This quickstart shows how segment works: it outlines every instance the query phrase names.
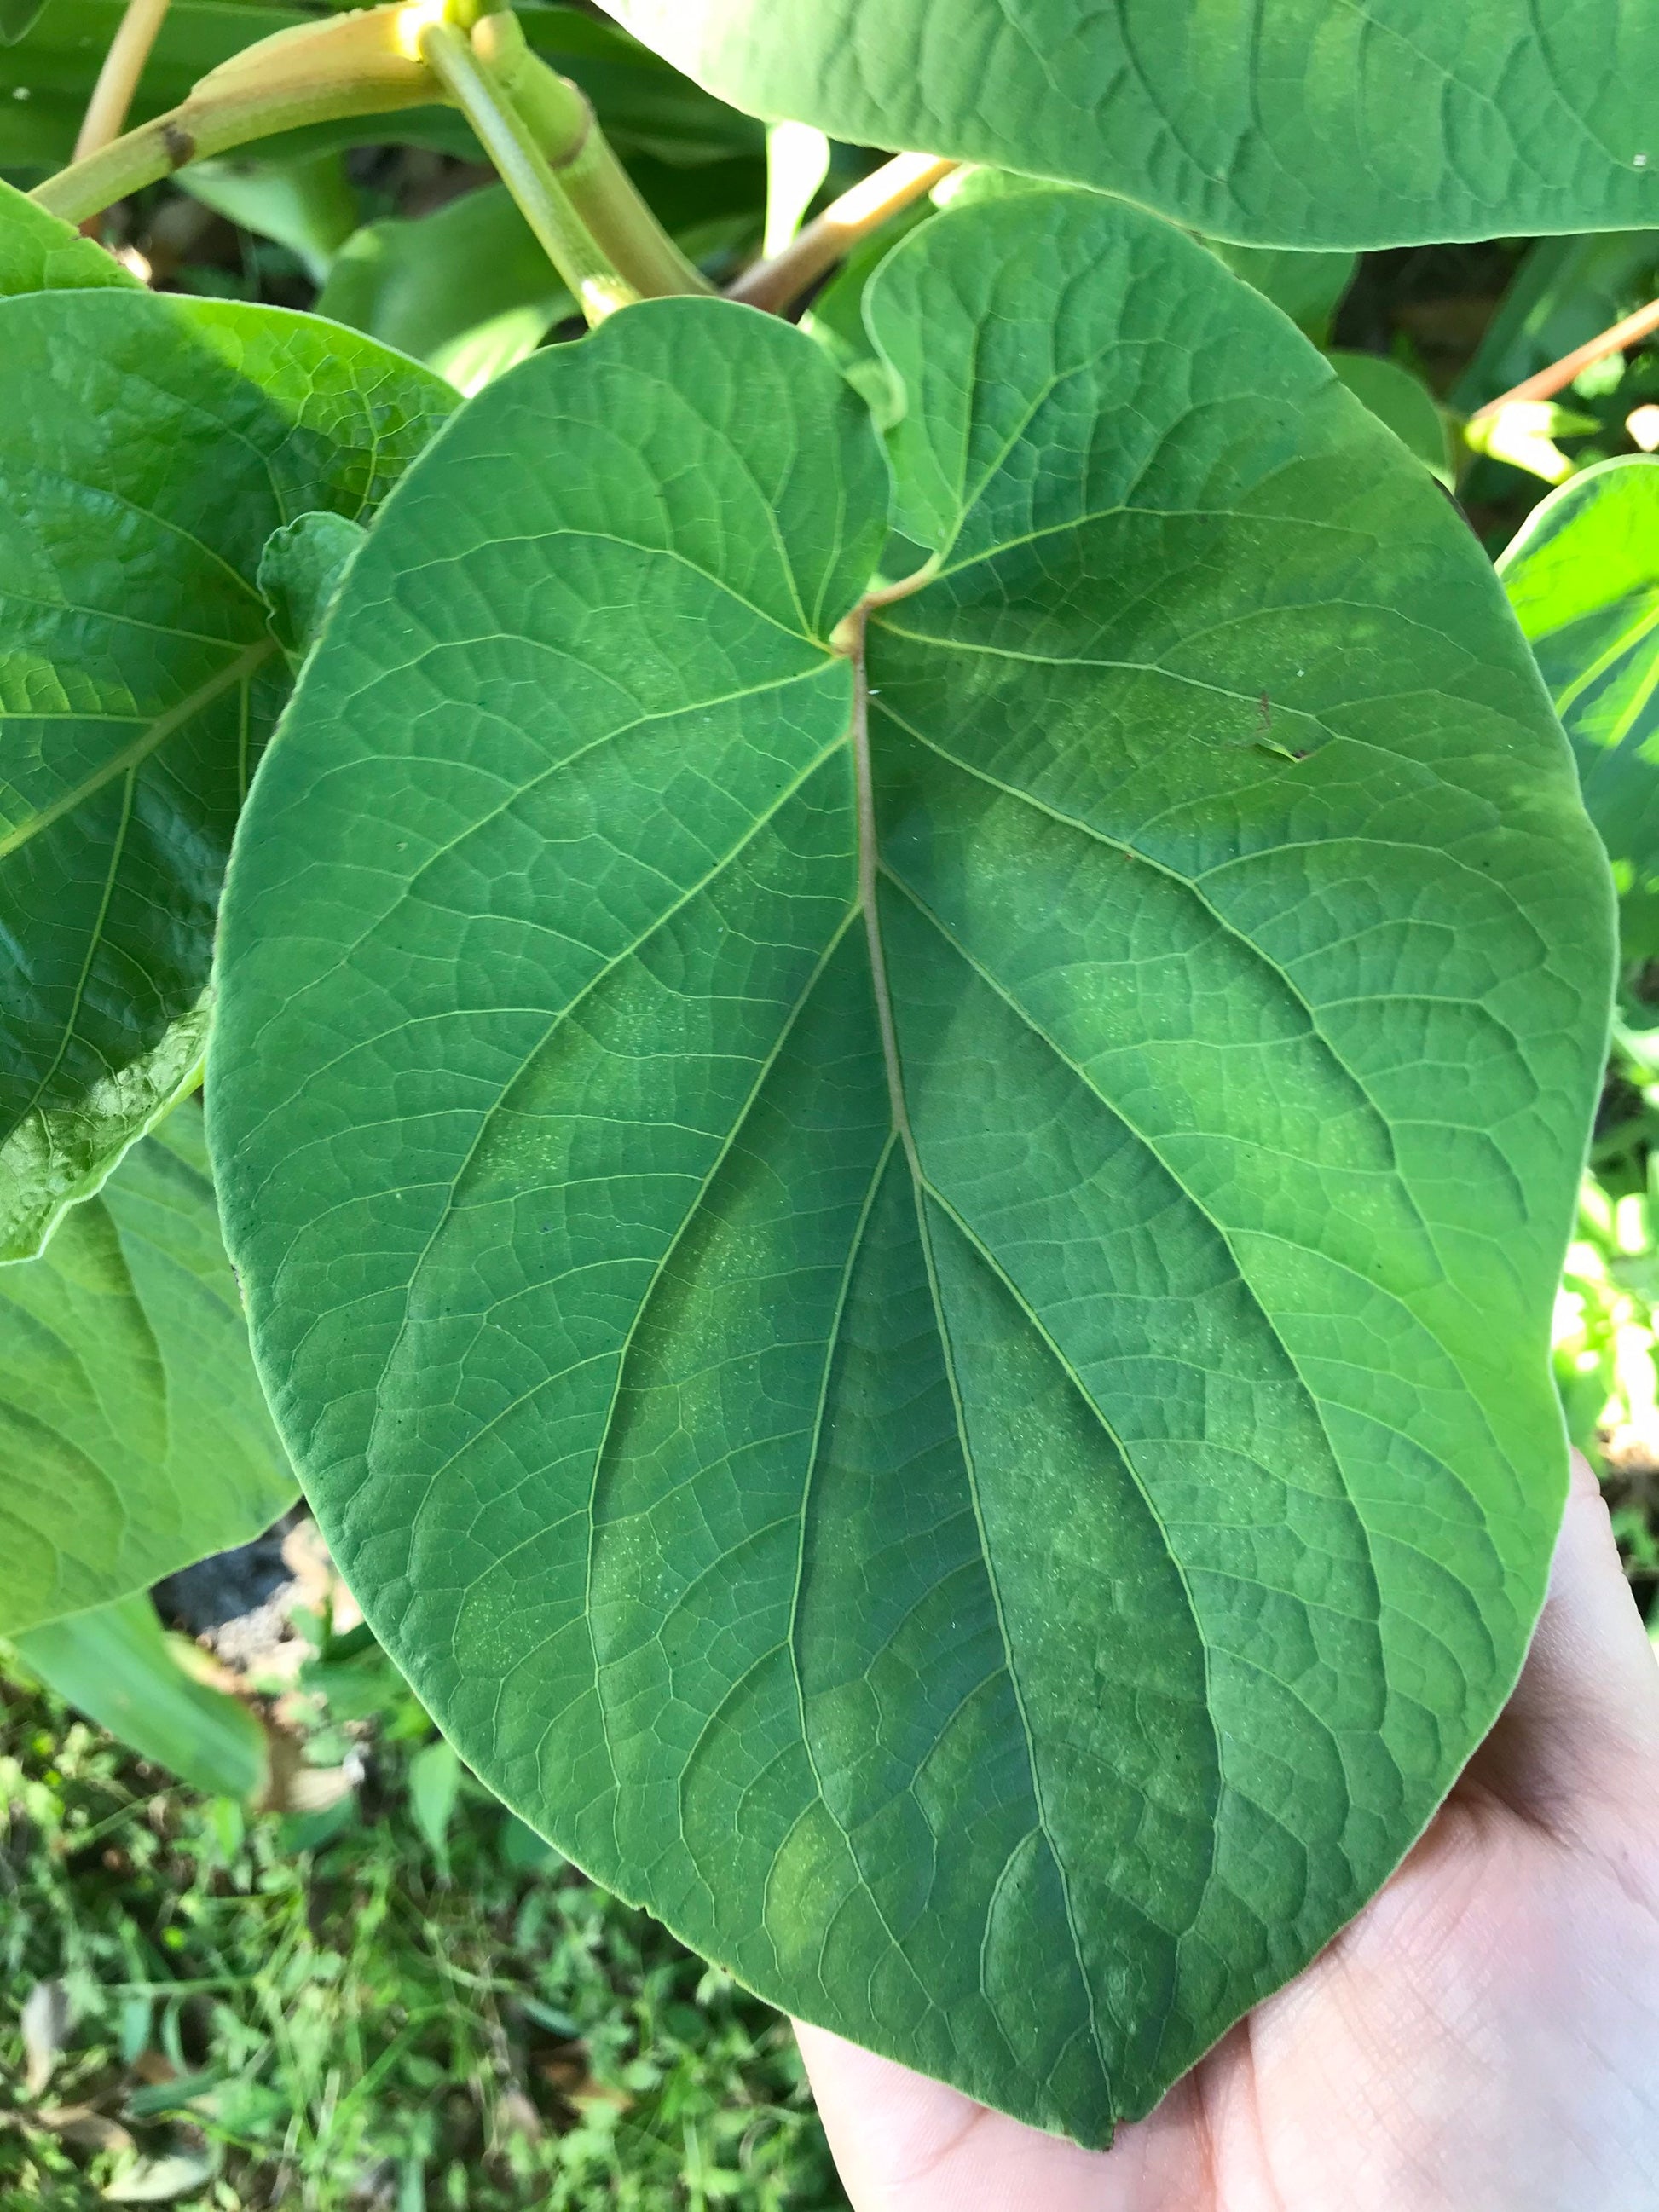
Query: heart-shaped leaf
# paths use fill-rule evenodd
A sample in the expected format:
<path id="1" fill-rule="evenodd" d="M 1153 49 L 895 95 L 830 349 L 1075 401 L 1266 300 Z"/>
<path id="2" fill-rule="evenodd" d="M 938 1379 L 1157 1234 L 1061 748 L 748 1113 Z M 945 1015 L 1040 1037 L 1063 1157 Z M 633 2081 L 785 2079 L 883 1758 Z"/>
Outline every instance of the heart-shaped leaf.
<path id="1" fill-rule="evenodd" d="M 1659 956 L 1659 459 L 1616 459 L 1583 471 L 1538 505 L 1498 564 L 1509 596 L 1571 740 L 1587 809 L 1607 848 L 1622 896 L 1623 951 L 1629 961 Z"/>
<path id="2" fill-rule="evenodd" d="M 0 420 L 0 925 L 11 963 L 0 1020 L 0 1259 L 36 1251 L 64 1205 L 89 1192 L 191 1078 L 203 1051 L 217 890 L 247 781 L 287 691 L 288 673 L 254 579 L 270 532 L 310 508 L 331 508 L 353 519 L 372 508 L 456 400 L 448 386 L 370 341 L 283 310 L 155 296 L 135 289 L 39 293 L 0 302 L 7 404 Z"/>
<path id="3" fill-rule="evenodd" d="M 198 1107 L 188 1102 L 131 1153 L 99 1196 L 72 1211 L 42 1257 L 0 1270 L 0 1626 L 5 1635 L 123 1598 L 208 1553 L 249 1540 L 270 1525 L 294 1498 L 294 1479 L 259 1394 L 235 1281 L 223 1252 Z"/>
<path id="4" fill-rule="evenodd" d="M 907 406 L 890 438 L 904 585 L 866 594 L 890 500 L 873 431 L 818 348 L 782 325 L 715 301 L 654 302 L 519 368 L 466 408 L 411 473 L 356 562 L 245 817 L 227 904 L 209 1111 L 231 1237 L 278 1417 L 343 1571 L 464 1759 L 562 1850 L 781 2004 L 1085 2139 L 1145 2109 L 1247 2005 L 1302 1967 L 1396 1863 L 1509 1692 L 1541 1595 L 1565 1474 L 1547 1331 L 1607 1022 L 1611 902 L 1559 728 L 1486 562 L 1440 491 L 1287 323 L 1199 246 L 1123 205 L 1043 191 L 927 222 L 875 279 L 870 325 Z"/>
<path id="5" fill-rule="evenodd" d="M 1118 191 L 1220 239 L 1294 246 L 1358 246 L 1640 225 L 1659 220 L 1659 149 L 1650 89 L 1659 72 L 1659 13 L 1619 0 L 1583 0 L 1570 9 L 1540 9 L 1533 0 L 1489 0 L 1479 9 L 1425 6 L 1422 0 L 1255 0 L 1219 9 L 1203 0 L 817 0 L 805 9 L 768 0 L 603 0 L 610 13 L 692 77 L 751 113 L 808 121 L 845 140 L 962 157 Z"/>

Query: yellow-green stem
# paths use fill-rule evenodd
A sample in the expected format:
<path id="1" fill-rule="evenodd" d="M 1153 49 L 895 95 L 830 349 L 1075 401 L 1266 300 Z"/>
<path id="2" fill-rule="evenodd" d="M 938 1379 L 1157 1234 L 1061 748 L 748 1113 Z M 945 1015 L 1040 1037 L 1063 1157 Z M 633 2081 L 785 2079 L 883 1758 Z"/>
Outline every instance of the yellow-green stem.
<path id="1" fill-rule="evenodd" d="M 713 289 L 660 227 L 600 131 L 585 94 L 528 49 L 518 17 L 509 11 L 482 15 L 471 35 L 473 51 L 528 128 L 574 216 L 591 235 L 605 257 L 641 298 L 711 292 Z"/>
<path id="2" fill-rule="evenodd" d="M 192 161 L 302 125 L 447 101 L 449 96 L 415 50 L 404 7 L 387 6 L 296 27 L 251 46 L 204 78 L 181 106 L 72 164 L 32 193 L 37 205 L 76 223 Z"/>
<path id="3" fill-rule="evenodd" d="M 494 71 L 480 58 L 469 40 L 447 22 L 427 24 L 419 35 L 420 54 L 468 118 L 505 185 L 592 325 L 615 311 L 641 296 L 622 276 L 570 205 L 532 129 L 517 109 Z"/>
<path id="4" fill-rule="evenodd" d="M 75 159 L 81 160 L 111 143 L 122 133 L 137 87 L 167 14 L 169 0 L 130 0 L 96 80 L 74 149 Z"/>

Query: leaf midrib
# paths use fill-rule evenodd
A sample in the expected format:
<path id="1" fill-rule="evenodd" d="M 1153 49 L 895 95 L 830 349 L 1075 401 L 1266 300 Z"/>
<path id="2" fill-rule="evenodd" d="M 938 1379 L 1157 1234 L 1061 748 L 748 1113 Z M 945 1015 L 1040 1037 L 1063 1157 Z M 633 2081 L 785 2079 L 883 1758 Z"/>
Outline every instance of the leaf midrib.
<path id="1" fill-rule="evenodd" d="M 232 687 L 251 676 L 278 650 L 275 640 L 268 637 L 246 647 L 222 668 L 184 699 L 156 718 L 141 734 L 68 792 L 0 838 L 0 862 L 8 858 L 112 783 L 138 767 L 173 736 Z"/>
<path id="2" fill-rule="evenodd" d="M 926 1210 L 926 1186 L 908 1112 L 880 925 L 878 898 L 879 860 L 868 727 L 868 690 L 865 649 L 867 610 L 861 610 L 855 629 L 853 658 L 854 688 L 849 735 L 854 769 L 859 894 L 865 921 L 885 1074 L 893 1121 L 909 1169 L 912 1199 L 940 1350 L 952 1404 L 958 1446 L 1005 1666 L 1024 1737 L 1033 1806 L 1059 1881 L 1074 1961 L 1085 1996 L 1091 2039 L 1103 2081 L 1109 2086 L 1111 2069 L 1097 2014 L 1094 1983 L 1085 1960 L 1072 1892 L 1070 1873 L 1053 1828 L 1041 1779 L 1036 1741 L 1025 1703 L 982 1505 L 977 1466 L 969 1434 Z"/>

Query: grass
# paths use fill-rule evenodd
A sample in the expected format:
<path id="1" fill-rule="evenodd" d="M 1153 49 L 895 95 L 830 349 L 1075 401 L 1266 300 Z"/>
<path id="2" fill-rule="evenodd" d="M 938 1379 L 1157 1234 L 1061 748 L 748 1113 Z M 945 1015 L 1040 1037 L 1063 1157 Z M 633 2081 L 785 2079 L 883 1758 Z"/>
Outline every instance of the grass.
<path id="1" fill-rule="evenodd" d="M 316 2212 L 493 2212 L 613 2207 L 629 2212 L 830 2212 L 842 2199 L 785 2024 L 647 1920 L 576 1875 L 456 1767 L 386 1662 L 361 1632 L 306 1671 L 299 1694 L 312 1760 L 325 1770 L 342 1755 L 359 1784 L 333 1807 L 307 1814 L 246 1816 L 234 1801 L 193 1796 L 71 1715 L 11 1660 L 0 1679 L 0 2208 L 68 2212 L 110 2202 L 105 2190 L 182 2185 L 180 2204 Z M 73 2021 L 49 2081 L 27 2087 L 21 2009 L 41 1983 L 61 1983 Z"/>

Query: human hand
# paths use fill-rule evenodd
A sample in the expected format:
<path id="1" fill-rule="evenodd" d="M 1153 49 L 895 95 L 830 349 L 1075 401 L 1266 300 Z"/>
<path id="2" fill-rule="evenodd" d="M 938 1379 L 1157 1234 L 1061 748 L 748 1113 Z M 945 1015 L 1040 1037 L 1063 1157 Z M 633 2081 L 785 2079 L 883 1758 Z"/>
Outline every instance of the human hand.
<path id="1" fill-rule="evenodd" d="M 962 2094 L 805 2025 L 796 2029 L 825 2126 L 855 2212 L 1655 2212 L 1659 2206 L 1659 1666 L 1628 1595 L 1595 1479 L 1578 1459 L 1540 1626 L 1512 1701 L 1420 1843 L 1378 1897 L 1299 1978 L 1241 2021 L 1146 2120 L 1121 2128 L 1110 2152 L 1088 2151 L 975 2105 Z"/>

